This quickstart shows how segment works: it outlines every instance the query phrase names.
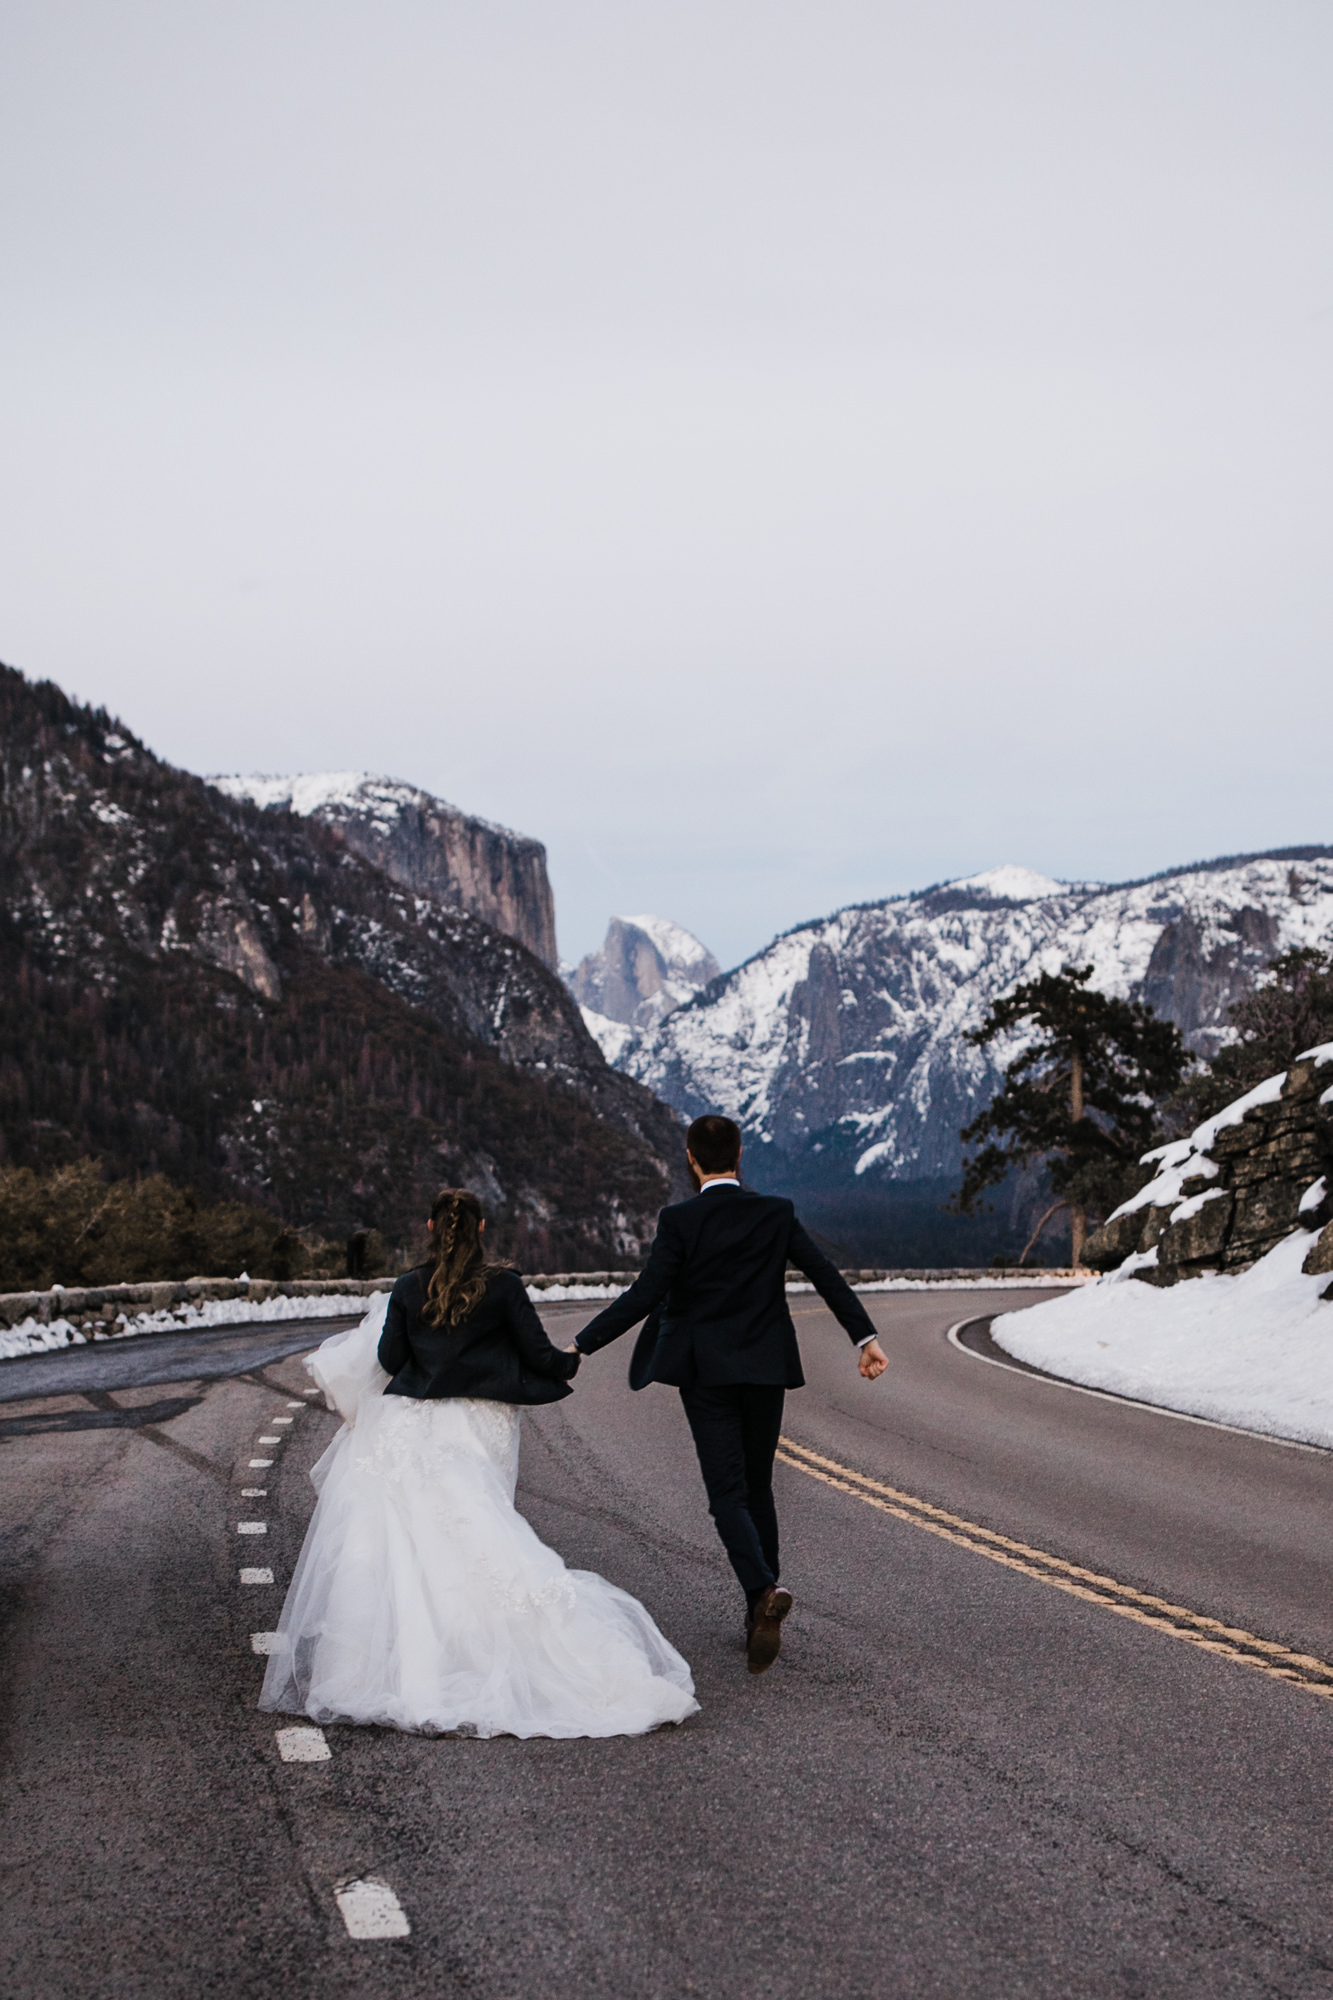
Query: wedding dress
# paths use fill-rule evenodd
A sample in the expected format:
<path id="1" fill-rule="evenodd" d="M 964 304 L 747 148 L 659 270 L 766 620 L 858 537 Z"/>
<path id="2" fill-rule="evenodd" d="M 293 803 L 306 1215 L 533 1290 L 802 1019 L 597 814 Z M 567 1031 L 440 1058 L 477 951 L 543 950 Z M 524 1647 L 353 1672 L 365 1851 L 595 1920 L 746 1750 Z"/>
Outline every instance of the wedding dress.
<path id="1" fill-rule="evenodd" d="M 565 1738 L 639 1734 L 698 1711 L 689 1667 L 636 1600 L 593 1572 L 568 1569 L 515 1509 L 521 1412 L 517 1405 L 477 1399 L 386 1397 L 376 1352 L 388 1298 L 384 1294 L 357 1329 L 328 1339 L 304 1365 L 346 1422 L 310 1474 L 319 1496 L 283 1610 L 258 1705 L 262 1710 L 304 1714 L 318 1722 L 374 1723 L 415 1732 Z"/>

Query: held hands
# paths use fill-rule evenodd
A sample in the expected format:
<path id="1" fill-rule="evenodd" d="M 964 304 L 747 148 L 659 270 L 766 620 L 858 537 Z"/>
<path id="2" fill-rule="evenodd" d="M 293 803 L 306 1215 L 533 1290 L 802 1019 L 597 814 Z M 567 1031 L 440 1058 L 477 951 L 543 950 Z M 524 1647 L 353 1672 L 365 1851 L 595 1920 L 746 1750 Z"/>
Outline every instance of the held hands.
<path id="1" fill-rule="evenodd" d="M 888 1367 L 888 1358 L 876 1340 L 870 1340 L 860 1348 L 859 1363 L 859 1371 L 862 1377 L 872 1381 L 877 1379 Z"/>

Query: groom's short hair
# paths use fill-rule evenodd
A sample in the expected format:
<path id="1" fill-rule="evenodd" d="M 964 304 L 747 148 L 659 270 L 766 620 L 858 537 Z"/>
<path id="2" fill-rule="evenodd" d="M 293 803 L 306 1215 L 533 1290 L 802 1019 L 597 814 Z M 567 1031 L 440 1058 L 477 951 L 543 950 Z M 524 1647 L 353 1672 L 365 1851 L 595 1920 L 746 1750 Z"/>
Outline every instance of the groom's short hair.
<path id="1" fill-rule="evenodd" d="M 742 1137 L 739 1127 L 732 1119 L 716 1114 L 708 1114 L 695 1119 L 687 1130 L 687 1149 L 705 1175 L 734 1172 L 738 1164 L 742 1146 Z"/>

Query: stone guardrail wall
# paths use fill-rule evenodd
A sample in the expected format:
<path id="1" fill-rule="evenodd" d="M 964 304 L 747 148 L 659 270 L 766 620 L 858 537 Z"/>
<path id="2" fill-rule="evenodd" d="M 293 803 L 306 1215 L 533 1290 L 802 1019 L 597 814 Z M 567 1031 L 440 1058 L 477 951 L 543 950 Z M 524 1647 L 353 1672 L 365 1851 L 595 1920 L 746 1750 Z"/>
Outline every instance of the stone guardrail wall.
<path id="1" fill-rule="evenodd" d="M 257 1303 L 283 1297 L 365 1297 L 392 1287 L 393 1275 L 369 1280 L 334 1279 L 277 1281 L 194 1278 L 178 1282 L 153 1282 L 0 1294 L 0 1327 L 11 1328 L 30 1318 L 43 1326 L 60 1319 L 76 1326 L 113 1322 L 128 1309 L 154 1313 L 211 1301 L 244 1299 Z M 1022 1278 L 1036 1285 L 1072 1281 L 1088 1274 L 1065 1269 L 848 1270 L 844 1274 L 853 1285 L 896 1279 L 943 1283 L 984 1283 L 989 1280 Z M 628 1286 L 639 1274 L 634 1271 L 589 1272 L 525 1275 L 526 1284 L 537 1291 L 570 1286 Z"/>
<path id="2" fill-rule="evenodd" d="M 142 1312 L 158 1312 L 208 1301 L 242 1299 L 258 1303 L 280 1297 L 364 1297 L 391 1286 L 393 1278 L 363 1281 L 346 1279 L 275 1281 L 193 1278 L 178 1282 L 167 1281 L 78 1288 L 55 1287 L 51 1290 L 0 1294 L 0 1326 L 12 1327 L 29 1318 L 46 1325 L 60 1318 L 76 1325 L 87 1319 L 111 1322 L 129 1307 Z"/>

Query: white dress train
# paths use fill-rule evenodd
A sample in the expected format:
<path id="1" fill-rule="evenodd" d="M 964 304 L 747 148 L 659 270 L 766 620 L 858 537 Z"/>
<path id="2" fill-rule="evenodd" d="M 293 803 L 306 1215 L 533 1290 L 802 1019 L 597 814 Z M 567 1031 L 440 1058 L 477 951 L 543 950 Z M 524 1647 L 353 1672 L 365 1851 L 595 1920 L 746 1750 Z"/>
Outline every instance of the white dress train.
<path id="1" fill-rule="evenodd" d="M 521 1415 L 520 1407 L 486 1400 L 385 1397 L 376 1351 L 387 1299 L 381 1296 L 358 1328 L 325 1342 L 305 1366 L 347 1421 L 310 1474 L 319 1496 L 283 1610 L 258 1705 L 264 1710 L 303 1714 L 319 1722 L 375 1723 L 416 1732 L 565 1738 L 641 1734 L 698 1711 L 690 1669 L 635 1599 L 591 1571 L 569 1570 L 514 1508 Z"/>

